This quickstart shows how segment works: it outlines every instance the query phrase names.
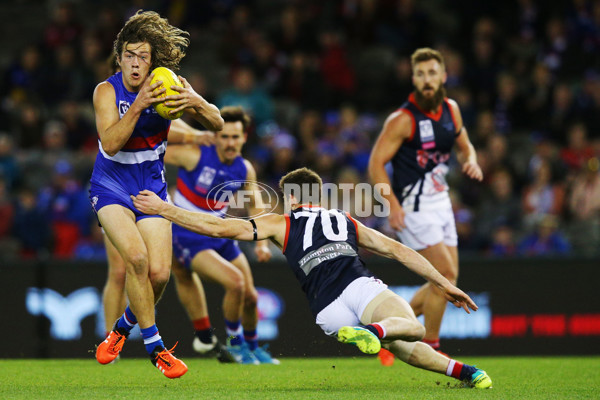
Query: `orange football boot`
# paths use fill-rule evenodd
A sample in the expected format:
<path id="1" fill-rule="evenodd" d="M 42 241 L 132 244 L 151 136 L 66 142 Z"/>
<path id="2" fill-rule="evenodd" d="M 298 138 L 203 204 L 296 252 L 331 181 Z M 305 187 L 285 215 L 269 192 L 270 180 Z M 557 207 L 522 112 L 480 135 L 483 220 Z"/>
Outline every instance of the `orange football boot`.
<path id="1" fill-rule="evenodd" d="M 171 379 L 178 378 L 185 374 L 188 369 L 186 364 L 182 361 L 176 358 L 172 353 L 174 349 L 177 345 L 177 342 L 172 349 L 168 350 L 164 348 L 159 347 L 155 348 L 151 361 L 165 376 Z"/>
<path id="2" fill-rule="evenodd" d="M 394 363 L 395 355 L 388 350 L 383 348 L 382 348 L 378 354 L 378 358 L 379 358 L 382 365 L 385 366 L 392 366 Z"/>
<path id="3" fill-rule="evenodd" d="M 122 331 L 120 333 L 119 330 L 121 329 L 117 329 L 110 332 L 106 339 L 97 347 L 96 352 L 96 358 L 99 363 L 103 364 L 107 364 L 111 362 L 117 358 L 119 354 L 122 350 L 123 346 L 128 335 Z"/>

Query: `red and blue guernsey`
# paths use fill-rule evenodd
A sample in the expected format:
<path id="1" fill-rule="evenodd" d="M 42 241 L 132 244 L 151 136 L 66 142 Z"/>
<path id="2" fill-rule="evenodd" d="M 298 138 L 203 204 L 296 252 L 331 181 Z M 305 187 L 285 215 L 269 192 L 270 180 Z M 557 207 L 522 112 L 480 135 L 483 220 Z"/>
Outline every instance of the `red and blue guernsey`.
<path id="1" fill-rule="evenodd" d="M 177 188 L 173 200 L 175 205 L 190 211 L 208 213 L 223 218 L 228 209 L 228 203 L 220 197 L 224 192 L 217 190 L 226 184 L 227 194 L 232 195 L 242 188 L 247 178 L 247 169 L 244 159 L 238 155 L 231 164 L 221 163 L 215 145 L 201 147 L 201 154 L 199 162 L 193 170 L 189 171 L 183 168 L 178 169 Z M 177 225 L 172 224 L 174 256 L 187 268 L 190 268 L 191 259 L 201 251 L 209 249 L 214 250 L 228 261 L 232 261 L 241 254 L 236 241 L 227 239 L 210 238 L 187 230 Z"/>
<path id="2" fill-rule="evenodd" d="M 285 215 L 287 228 L 284 246 L 282 251 L 308 299 L 312 313 L 316 317 L 318 313 L 336 299 L 352 281 L 361 277 L 369 277 L 374 276 L 364 265 L 358 254 L 358 228 L 356 222 L 348 213 L 333 209 L 329 210 L 321 207 L 303 205 L 292 211 L 289 215 Z"/>
<path id="3" fill-rule="evenodd" d="M 417 104 L 413 93 L 406 102 L 399 108 L 413 119 L 411 136 L 403 142 L 398 151 L 393 157 L 391 161 L 393 167 L 392 182 L 392 187 L 395 194 L 404 208 L 410 211 L 427 211 L 451 208 L 445 176 L 449 170 L 448 163 L 455 140 L 459 133 L 452 109 L 447 98 L 445 98 L 436 114 L 422 111 Z"/>
<path id="4" fill-rule="evenodd" d="M 152 107 L 148 107 L 141 114 L 129 139 L 117 154 L 111 156 L 105 153 L 99 139 L 99 152 L 96 159 L 91 179 L 90 198 L 93 207 L 96 212 L 106 205 L 117 204 L 132 210 L 136 216 L 136 220 L 149 217 L 157 217 L 143 214 L 135 208 L 129 196 L 136 195 L 142 190 L 147 189 L 156 193 L 161 199 L 165 200 L 167 195 L 167 186 L 164 176 L 164 154 L 166 150 L 168 133 L 171 121 L 160 117 Z M 122 118 L 136 98 L 137 93 L 130 92 L 124 87 L 121 71 L 106 80 L 113 86 L 120 118 Z"/>

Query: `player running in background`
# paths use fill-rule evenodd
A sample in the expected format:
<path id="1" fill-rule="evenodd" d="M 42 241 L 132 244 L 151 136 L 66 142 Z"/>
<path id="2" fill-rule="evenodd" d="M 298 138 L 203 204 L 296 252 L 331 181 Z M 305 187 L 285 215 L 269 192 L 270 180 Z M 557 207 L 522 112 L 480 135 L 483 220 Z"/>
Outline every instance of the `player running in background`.
<path id="1" fill-rule="evenodd" d="M 191 212 L 165 202 L 148 189 L 132 198 L 135 206 L 142 212 L 161 215 L 177 224 L 204 235 L 248 241 L 269 239 L 281 248 L 291 268 L 306 294 L 316 322 L 326 334 L 337 337 L 339 341 L 356 345 L 363 352 L 375 355 L 383 346 L 410 365 L 451 376 L 477 388 L 489 388 L 493 383 L 485 371 L 446 357 L 420 341 L 425 334 L 425 330 L 406 301 L 390 290 L 367 269 L 358 255 L 358 247 L 363 247 L 375 253 L 398 261 L 439 289 L 445 299 L 466 311 L 477 310 L 477 306 L 468 296 L 440 274 L 428 261 L 413 250 L 351 218 L 349 214 L 338 210 L 329 210 L 319 206 L 322 186 L 321 178 L 313 171 L 303 168 L 287 173 L 280 182 L 286 204 L 292 211 L 289 215 L 268 214 L 255 219 L 221 219 L 206 213 Z M 289 185 L 304 186 L 306 190 L 290 194 Z"/>
<path id="2" fill-rule="evenodd" d="M 217 108 L 207 102 L 182 78 L 184 87 L 175 89 L 179 94 L 160 98 L 166 89 L 158 89 L 161 82 L 150 84 L 150 70 L 161 66 L 176 70 L 189 42 L 187 33 L 172 26 L 155 12 L 138 12 L 128 20 L 117 36 L 114 49 L 121 71 L 99 84 L 94 91 L 94 106 L 99 137 L 99 151 L 91 178 L 90 199 L 105 233 L 124 260 L 126 268 L 126 289 L 130 304 L 109 335 L 96 349 L 96 359 L 104 365 L 117 357 L 130 330 L 138 322 L 145 346 L 154 365 L 169 378 L 179 377 L 187 371 L 187 366 L 166 349 L 155 323 L 154 308 L 162 293 L 169 278 L 171 261 L 171 223 L 163 218 L 148 218 L 134 209 L 129 195 L 144 189 L 151 189 L 165 199 L 167 191 L 163 167 L 163 161 L 170 121 L 160 117 L 153 108 L 152 104 L 165 100 L 175 107 L 174 113 L 183 108 L 210 130 L 220 130 L 223 123 Z"/>
<path id="3" fill-rule="evenodd" d="M 215 349 L 220 361 L 227 361 L 222 357 L 220 345 L 212 332 L 203 288 L 197 276 L 217 282 L 225 289 L 223 308 L 227 337 L 227 350 L 236 362 L 245 364 L 278 363 L 265 349 L 258 346 L 257 325 L 258 321 L 257 306 L 258 293 L 255 289 L 249 263 L 235 241 L 203 236 L 173 224 L 173 273 L 176 279 L 178 295 L 192 322 L 195 330 L 193 346 L 197 352 L 205 353 Z M 250 162 L 241 157 L 241 153 L 250 123 L 250 118 L 241 107 L 224 107 L 220 113 L 225 122 L 223 129 L 215 133 L 215 144 L 210 146 L 187 145 L 170 146 L 166 153 L 165 162 L 178 166 L 177 190 L 173 198 L 174 204 L 188 210 L 208 213 L 222 218 L 227 211 L 228 205 L 213 197 L 224 183 L 229 193 L 234 196 L 238 189 L 250 192 L 247 205 L 249 215 L 256 216 L 264 212 L 261 195 L 256 186 L 256 173 Z M 271 254 L 266 241 L 256 242 L 255 251 L 258 261 L 269 261 Z"/>
<path id="4" fill-rule="evenodd" d="M 427 48 L 415 50 L 411 58 L 415 90 L 401 107 L 388 117 L 371 154 L 369 168 L 370 178 L 374 184 L 380 183 L 391 184 L 392 190 L 385 196 L 390 204 L 389 223 L 404 244 L 419 252 L 445 277 L 455 285 L 458 277 L 457 233 L 446 181 L 452 146 L 456 143 L 462 170 L 467 176 L 478 181 L 483 180 L 482 172 L 478 164 L 475 150 L 468 137 L 458 105 L 455 101 L 446 97 L 444 86 L 446 75 L 443 57 L 438 51 Z M 426 282 L 417 292 L 410 303 L 416 315 L 424 315 L 426 332 L 423 341 L 439 351 L 439 332 L 446 305 L 444 293 L 435 285 Z M 394 169 L 390 178 L 386 172 L 385 166 L 389 161 Z"/>

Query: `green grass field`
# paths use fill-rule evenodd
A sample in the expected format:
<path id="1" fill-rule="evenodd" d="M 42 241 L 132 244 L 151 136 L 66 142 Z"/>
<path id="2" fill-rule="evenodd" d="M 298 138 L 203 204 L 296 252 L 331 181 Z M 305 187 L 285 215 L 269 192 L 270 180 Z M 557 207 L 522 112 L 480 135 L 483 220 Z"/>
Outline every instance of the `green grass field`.
<path id="1" fill-rule="evenodd" d="M 354 358 L 338 358 L 282 359 L 282 365 L 246 366 L 221 364 L 211 359 L 185 359 L 190 371 L 183 377 L 175 380 L 166 379 L 147 359 L 124 359 L 113 365 L 101 366 L 93 360 L 0 360 L 0 399 L 253 399 L 450 399 L 600 399 L 600 357 L 526 357 L 504 358 L 492 357 L 466 358 L 465 362 L 474 363 L 486 370 L 493 379 L 494 387 L 490 390 L 455 388 L 455 381 L 447 377 L 415 369 L 397 361 L 393 367 L 381 367 L 377 358 L 361 357 Z"/>

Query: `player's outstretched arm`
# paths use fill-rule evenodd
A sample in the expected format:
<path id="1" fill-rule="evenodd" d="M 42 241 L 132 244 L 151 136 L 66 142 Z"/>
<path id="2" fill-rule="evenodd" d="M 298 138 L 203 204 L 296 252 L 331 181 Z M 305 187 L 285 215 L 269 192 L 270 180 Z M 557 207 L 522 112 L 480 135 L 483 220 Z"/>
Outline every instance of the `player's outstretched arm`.
<path id="1" fill-rule="evenodd" d="M 395 259 L 439 288 L 442 292 L 448 301 L 457 307 L 461 307 L 468 313 L 470 313 L 469 308 L 475 311 L 479 308 L 468 295 L 453 285 L 432 266 L 425 258 L 415 251 L 375 230 L 366 227 L 357 220 L 359 245 L 360 246 L 367 249 L 372 252 L 391 259 Z"/>
<path id="2" fill-rule="evenodd" d="M 244 159 L 247 170 L 246 183 L 243 189 L 250 191 L 251 195 L 247 204 L 246 202 L 246 208 L 249 216 L 256 216 L 263 215 L 267 212 L 260 192 L 258 188 L 256 173 L 254 167 L 248 160 Z M 271 253 L 267 241 L 257 241 L 255 248 L 255 254 L 258 262 L 268 262 L 271 258 Z"/>
<path id="3" fill-rule="evenodd" d="M 206 236 L 246 241 L 270 239 L 280 246 L 283 244 L 285 235 L 285 218 L 281 215 L 269 214 L 255 219 L 256 231 L 249 220 L 233 218 L 222 219 L 206 213 L 188 211 L 161 200 L 155 193 L 148 190 L 143 190 L 136 196 L 131 196 L 134 206 L 143 213 L 154 215 L 159 215 L 187 229 Z"/>

